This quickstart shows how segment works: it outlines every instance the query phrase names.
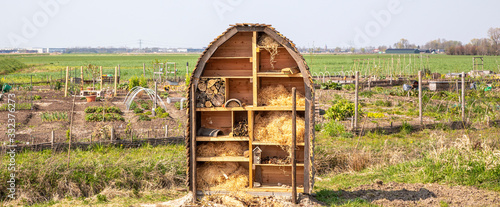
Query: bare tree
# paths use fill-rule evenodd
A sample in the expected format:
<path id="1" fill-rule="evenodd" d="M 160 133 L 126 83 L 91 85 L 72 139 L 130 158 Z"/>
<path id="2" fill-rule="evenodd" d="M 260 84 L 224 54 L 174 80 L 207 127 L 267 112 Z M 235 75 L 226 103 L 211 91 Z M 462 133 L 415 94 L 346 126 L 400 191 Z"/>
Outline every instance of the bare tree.
<path id="1" fill-rule="evenodd" d="M 494 52 L 494 55 L 499 55 L 499 50 L 498 46 L 500 42 L 500 28 L 491 28 L 488 30 L 488 34 L 493 44 L 492 44 Z"/>

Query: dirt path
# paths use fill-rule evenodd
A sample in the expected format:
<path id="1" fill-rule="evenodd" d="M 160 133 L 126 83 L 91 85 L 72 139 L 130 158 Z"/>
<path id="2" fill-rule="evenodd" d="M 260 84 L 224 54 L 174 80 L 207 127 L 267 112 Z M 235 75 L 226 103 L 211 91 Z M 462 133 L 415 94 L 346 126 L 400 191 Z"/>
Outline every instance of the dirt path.
<path id="1" fill-rule="evenodd" d="M 437 184 L 410 184 L 390 182 L 391 183 L 382 183 L 379 181 L 378 183 L 360 186 L 355 188 L 343 190 L 340 191 L 340 198 L 349 199 L 361 198 L 373 204 L 385 206 L 470 206 L 500 206 L 500 193 L 478 189 L 474 187 L 456 186 L 451 187 Z"/>

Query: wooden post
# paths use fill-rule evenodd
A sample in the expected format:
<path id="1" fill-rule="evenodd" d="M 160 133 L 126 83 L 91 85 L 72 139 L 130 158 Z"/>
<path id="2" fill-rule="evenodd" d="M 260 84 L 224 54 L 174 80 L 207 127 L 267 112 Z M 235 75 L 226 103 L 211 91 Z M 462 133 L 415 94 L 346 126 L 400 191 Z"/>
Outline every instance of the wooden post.
<path id="1" fill-rule="evenodd" d="M 143 63 L 143 77 L 145 77 L 145 63 Z"/>
<path id="2" fill-rule="evenodd" d="M 118 73 L 117 81 L 119 84 L 119 80 L 118 77 L 122 76 L 121 75 L 121 71 L 120 64 L 118 64 Z"/>
<path id="3" fill-rule="evenodd" d="M 66 71 L 65 82 L 65 86 L 64 97 L 67 97 L 68 93 L 67 94 L 68 90 L 68 86 L 69 72 L 69 66 L 67 66 Z"/>
<path id="4" fill-rule="evenodd" d="M 357 128 L 358 118 L 358 98 L 359 82 L 359 71 L 356 71 L 355 80 L 355 104 L 354 127 L 353 129 L 355 129 Z"/>
<path id="5" fill-rule="evenodd" d="M 52 130 L 51 133 L 51 147 L 53 150 L 54 140 L 54 130 Z"/>
<path id="6" fill-rule="evenodd" d="M 102 66 L 100 66 L 100 90 L 102 90 L 103 84 L 103 73 Z"/>
<path id="7" fill-rule="evenodd" d="M 110 136 L 111 134 L 110 138 L 111 136 L 111 141 L 113 141 L 115 139 L 114 134 L 114 128 L 112 125 L 111 129 L 110 133 L 111 132 Z"/>
<path id="8" fill-rule="evenodd" d="M 117 79 L 118 71 L 117 67 L 115 67 L 115 71 L 114 84 L 114 95 L 116 98 L 117 94 Z"/>
<path id="9" fill-rule="evenodd" d="M 295 204 L 297 203 L 297 196 L 296 175 L 296 150 L 295 152 L 296 144 L 296 89 L 294 86 L 292 89 L 292 144 L 291 148 L 292 174 L 292 203 Z"/>
<path id="10" fill-rule="evenodd" d="M 155 80 L 155 93 L 153 105 L 152 114 L 154 116 L 156 116 L 156 112 L 155 110 L 157 106 L 157 95 L 158 97 L 157 92 L 157 83 Z"/>
<path id="11" fill-rule="evenodd" d="M 423 125 L 423 119 L 422 102 L 422 71 L 418 71 L 418 89 L 419 95 L 418 93 L 419 103 L 419 119 L 420 125 Z"/>
<path id="12" fill-rule="evenodd" d="M 466 118 L 465 113 L 465 102 L 466 104 L 465 99 L 465 72 L 462 72 L 461 76 L 462 82 L 461 88 L 462 90 L 461 94 L 462 110 L 462 120 L 464 124 L 466 120 L 464 119 Z"/>
<path id="13" fill-rule="evenodd" d="M 190 159 L 191 167 L 191 185 L 193 197 L 193 203 L 196 203 L 197 198 L 196 177 L 197 179 L 196 172 L 196 120 L 196 109 L 195 111 L 196 101 L 195 85 L 196 84 L 192 83 L 191 92 L 191 105 L 189 111 L 190 109 L 191 117 L 191 133 L 190 140 L 191 144 L 190 148 L 191 148 L 190 152 L 191 160 Z"/>
<path id="14" fill-rule="evenodd" d="M 165 125 L 165 138 L 169 137 L 168 136 L 168 125 Z"/>
<path id="15" fill-rule="evenodd" d="M 81 75 L 80 73 L 81 79 L 81 84 L 83 88 L 84 82 L 83 68 L 83 66 L 81 66 L 81 67 Z"/>

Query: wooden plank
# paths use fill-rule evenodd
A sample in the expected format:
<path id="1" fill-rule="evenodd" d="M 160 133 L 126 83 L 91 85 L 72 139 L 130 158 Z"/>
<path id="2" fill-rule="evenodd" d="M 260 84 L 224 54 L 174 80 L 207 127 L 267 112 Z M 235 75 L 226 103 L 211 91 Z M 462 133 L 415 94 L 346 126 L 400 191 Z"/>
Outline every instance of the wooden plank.
<path id="1" fill-rule="evenodd" d="M 249 59 L 249 60 L 253 58 L 251 57 L 212 57 L 208 60 L 210 61 L 211 60 L 218 60 L 233 59 Z"/>
<path id="2" fill-rule="evenodd" d="M 292 182 L 292 203 L 295 204 L 297 203 L 297 185 L 296 162 L 296 128 L 297 130 L 296 123 L 296 116 L 297 118 L 296 109 L 296 87 L 292 88 L 292 139 L 291 154 Z"/>
<path id="3" fill-rule="evenodd" d="M 291 106 L 282 106 L 284 107 L 278 106 L 261 106 L 257 107 L 251 106 L 244 106 L 242 107 L 221 107 L 201 108 L 196 108 L 196 111 L 292 111 Z M 296 110 L 299 111 L 305 111 L 305 107 L 303 106 L 298 106 Z"/>
<path id="4" fill-rule="evenodd" d="M 196 139 L 196 141 L 212 141 L 210 142 L 217 141 L 249 141 L 249 137 L 241 137 L 225 136 L 211 137 L 201 136 L 197 136 Z"/>
<path id="5" fill-rule="evenodd" d="M 242 156 L 225 156 L 223 157 L 198 157 L 197 156 L 196 161 L 205 162 L 215 162 L 213 161 L 222 162 L 248 162 L 249 160 L 249 158 L 246 158 Z"/>
<path id="6" fill-rule="evenodd" d="M 252 33 L 243 33 L 239 32 L 234 35 L 217 48 L 217 49 L 213 55 L 215 57 L 225 57 L 234 56 L 232 57 L 241 56 L 251 56 L 252 51 L 251 50 L 251 43 Z"/>
<path id="7" fill-rule="evenodd" d="M 260 187 L 251 188 L 247 189 L 247 191 L 252 192 L 291 192 L 291 188 L 285 188 L 280 186 L 272 185 L 263 185 Z M 304 192 L 304 188 L 297 188 L 297 192 L 299 193 L 303 193 Z"/>
<path id="8" fill-rule="evenodd" d="M 245 59 L 210 59 L 210 61 L 206 63 L 206 66 L 203 72 L 203 76 L 252 76 L 252 63 Z"/>
<path id="9" fill-rule="evenodd" d="M 257 74 L 259 70 L 259 62 L 257 50 L 257 40 L 258 34 L 255 30 L 253 33 L 252 42 L 252 61 L 253 87 L 253 91 L 252 89 L 253 95 L 253 106 L 257 106 L 258 101 L 257 100 L 258 94 L 258 90 L 259 82 Z"/>
<path id="10" fill-rule="evenodd" d="M 194 82 L 191 86 L 191 90 L 190 111 L 191 115 L 190 119 L 191 123 L 191 133 L 190 142 L 191 146 L 190 153 L 191 161 L 190 159 L 191 169 L 191 190 L 193 197 L 193 203 L 196 202 L 196 188 L 197 190 L 196 183 L 196 140 L 195 142 L 196 134 L 196 110 L 195 112 L 196 100 L 195 86 Z"/>
<path id="11" fill-rule="evenodd" d="M 268 146 L 280 146 L 283 144 L 278 143 L 262 142 L 258 141 L 254 141 L 253 143 L 252 141 L 253 145 Z M 296 146 L 303 146 L 306 144 L 304 143 L 296 143 Z"/>
<path id="12" fill-rule="evenodd" d="M 216 78 L 231 79 L 250 79 L 254 76 L 203 76 L 203 78 Z M 226 89 L 228 88 L 226 84 Z M 227 85 L 227 82 L 226 83 Z"/>
<path id="13" fill-rule="evenodd" d="M 253 118 L 254 112 L 252 111 L 248 111 L 248 125 L 249 143 L 249 188 L 253 188 L 253 184 L 254 178 L 253 179 L 254 174 L 252 169 L 253 165 L 253 147 L 252 143 L 253 137 L 253 130 L 254 116 Z"/>
<path id="14" fill-rule="evenodd" d="M 300 73 L 291 74 L 287 74 L 275 72 L 260 72 L 256 75 L 258 75 L 258 77 L 272 77 L 276 78 L 287 77 L 297 77 L 301 78 L 302 76 L 302 74 Z"/>
<path id="15" fill-rule="evenodd" d="M 253 164 L 257 166 L 268 167 L 291 167 L 291 164 Z M 303 167 L 304 165 L 304 163 L 296 163 L 296 166 L 299 167 Z"/>

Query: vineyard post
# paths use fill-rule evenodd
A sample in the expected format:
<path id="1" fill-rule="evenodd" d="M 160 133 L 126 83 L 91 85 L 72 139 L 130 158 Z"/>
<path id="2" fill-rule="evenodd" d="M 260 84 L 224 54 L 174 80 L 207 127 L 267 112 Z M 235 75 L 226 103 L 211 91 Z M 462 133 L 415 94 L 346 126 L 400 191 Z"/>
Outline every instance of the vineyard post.
<path id="1" fill-rule="evenodd" d="M 83 67 L 82 65 L 81 67 L 81 72 L 80 70 L 81 74 L 80 73 L 81 80 L 81 84 L 83 88 L 84 82 Z"/>
<path id="2" fill-rule="evenodd" d="M 68 86 L 69 66 L 67 66 L 66 71 L 65 82 L 65 86 L 64 97 L 67 97 Z"/>
<path id="3" fill-rule="evenodd" d="M 359 71 L 356 71 L 355 78 L 355 104 L 354 121 L 354 128 L 352 129 L 356 129 L 357 128 L 358 116 L 358 99 L 359 77 Z"/>
<path id="4" fill-rule="evenodd" d="M 465 122 L 465 72 L 462 72 L 461 76 L 462 80 L 462 84 L 461 86 L 462 92 L 461 92 L 462 108 L 462 122 L 466 123 Z"/>
<path id="5" fill-rule="evenodd" d="M 115 70 L 114 83 L 114 95 L 116 98 L 117 94 L 117 82 L 118 76 L 117 78 L 118 72 L 117 66 L 116 68 L 115 66 Z"/>
<path id="6" fill-rule="evenodd" d="M 423 125 L 423 120 L 422 103 L 422 71 L 418 71 L 418 88 L 419 110 L 419 121 L 420 125 Z"/>
<path id="7" fill-rule="evenodd" d="M 102 90 L 103 84 L 103 73 L 102 66 L 100 66 L 100 90 Z"/>

